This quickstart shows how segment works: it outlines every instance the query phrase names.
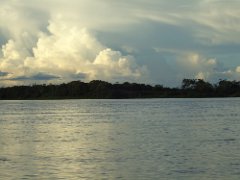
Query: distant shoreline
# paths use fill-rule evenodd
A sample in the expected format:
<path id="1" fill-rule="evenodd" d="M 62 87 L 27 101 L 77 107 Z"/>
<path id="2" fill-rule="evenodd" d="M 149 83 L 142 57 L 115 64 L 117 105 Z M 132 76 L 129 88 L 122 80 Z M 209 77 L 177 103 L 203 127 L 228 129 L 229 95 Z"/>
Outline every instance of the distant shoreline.
<path id="1" fill-rule="evenodd" d="M 79 81 L 73 81 L 69 83 L 56 85 L 51 84 L 47 85 L 43 84 L 42 85 L 20 86 L 8 87 L 0 88 L 0 100 L 53 100 L 76 99 L 126 99 L 169 98 L 215 98 L 240 97 L 240 81 L 233 81 L 221 80 L 216 84 L 211 84 L 200 79 L 183 79 L 181 88 L 173 88 L 165 87 L 161 85 L 157 85 L 153 86 L 145 84 L 131 83 L 127 82 L 119 84 L 119 83 L 112 84 L 104 81 L 98 80 L 94 80 L 88 83 L 83 82 Z"/>
<path id="2" fill-rule="evenodd" d="M 238 97 L 195 97 L 193 98 L 189 97 L 185 97 L 177 98 L 179 97 L 174 97 L 164 98 L 166 97 L 160 98 L 118 98 L 120 99 L 112 98 L 107 98 L 109 99 L 103 98 L 97 98 L 99 99 L 93 98 L 72 98 L 52 99 L 0 99 L 0 103 L 2 101 L 59 101 L 70 100 L 68 101 L 75 100 L 115 100 L 119 101 L 124 100 L 152 100 L 169 99 L 176 99 L 174 100 L 180 99 L 178 100 L 183 99 L 190 100 L 190 99 L 194 100 L 215 99 L 236 99 L 240 98 L 240 97 L 236 96 Z"/>

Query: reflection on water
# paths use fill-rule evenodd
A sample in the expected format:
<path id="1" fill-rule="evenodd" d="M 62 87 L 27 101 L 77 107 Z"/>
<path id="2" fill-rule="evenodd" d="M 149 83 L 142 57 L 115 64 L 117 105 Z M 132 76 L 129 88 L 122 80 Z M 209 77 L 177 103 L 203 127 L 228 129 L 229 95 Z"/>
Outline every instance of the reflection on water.
<path id="1" fill-rule="evenodd" d="M 234 99 L 171 99 L 125 100 L 71 100 L 49 101 L 0 101 L 0 179 L 240 179 L 240 139 L 239 135 L 240 127 L 240 98 Z"/>

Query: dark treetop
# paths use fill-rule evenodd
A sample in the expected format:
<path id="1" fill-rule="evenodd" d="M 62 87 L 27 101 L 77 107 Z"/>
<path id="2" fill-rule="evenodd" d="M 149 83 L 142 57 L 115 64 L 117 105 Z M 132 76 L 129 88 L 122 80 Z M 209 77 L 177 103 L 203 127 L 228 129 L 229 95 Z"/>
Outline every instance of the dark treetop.
<path id="1" fill-rule="evenodd" d="M 74 81 L 66 84 L 54 85 L 50 84 L 46 85 L 17 86 L 11 87 L 0 88 L 0 99 L 43 99 L 111 99 L 134 98 L 193 98 L 216 97 L 240 97 L 240 81 L 233 81 L 221 80 L 216 84 L 211 84 L 200 79 L 183 79 L 181 88 L 172 88 L 164 87 L 161 85 L 157 85 L 153 86 L 144 84 L 131 83 L 127 82 L 121 84 L 117 83 L 113 84 L 103 81 L 99 80 L 94 80 L 88 83 L 86 83 L 79 81 Z"/>

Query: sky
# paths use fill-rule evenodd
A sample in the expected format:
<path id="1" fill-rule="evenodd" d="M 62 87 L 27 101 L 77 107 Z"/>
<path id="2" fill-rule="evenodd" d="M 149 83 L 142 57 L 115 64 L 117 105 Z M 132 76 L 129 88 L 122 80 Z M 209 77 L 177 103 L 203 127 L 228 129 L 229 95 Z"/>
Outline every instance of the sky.
<path id="1" fill-rule="evenodd" d="M 0 0 L 0 86 L 9 86 L 23 84 L 59 83 L 80 80 L 86 82 L 96 79 L 112 82 L 134 82 L 152 84 L 160 84 L 171 87 L 179 86 L 183 78 L 194 78 L 203 79 L 210 82 L 216 82 L 220 79 L 235 80 L 240 80 L 240 0 L 120 0 L 17 0 Z"/>

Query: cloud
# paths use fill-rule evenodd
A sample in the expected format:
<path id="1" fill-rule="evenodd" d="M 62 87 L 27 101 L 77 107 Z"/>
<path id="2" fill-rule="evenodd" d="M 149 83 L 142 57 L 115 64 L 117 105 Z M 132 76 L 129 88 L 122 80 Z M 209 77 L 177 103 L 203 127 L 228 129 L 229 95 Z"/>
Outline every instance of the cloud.
<path id="1" fill-rule="evenodd" d="M 72 74 L 70 77 L 73 79 L 78 79 L 79 81 L 79 79 L 83 80 L 87 78 L 89 76 L 87 74 L 83 73 L 75 73 L 77 74 Z"/>
<path id="2" fill-rule="evenodd" d="M 236 69 L 236 72 L 239 73 L 240 73 L 240 67 L 239 65 Z"/>
<path id="3" fill-rule="evenodd" d="M 221 79 L 239 80 L 240 76 L 237 73 L 238 69 L 231 69 L 227 68 L 215 58 L 207 58 L 197 53 L 189 53 L 191 54 L 186 54 L 180 57 L 177 62 L 178 75 L 180 79 L 187 78 L 192 78 L 203 79 L 207 81 L 214 82 L 219 81 L 217 80 Z"/>
<path id="4" fill-rule="evenodd" d="M 4 72 L 0 71 L 0 77 L 3 77 L 8 75 L 9 73 L 8 72 Z"/>
<path id="5" fill-rule="evenodd" d="M 49 74 L 41 73 L 40 73 L 30 76 L 20 76 L 9 79 L 12 81 L 20 81 L 33 80 L 38 80 L 36 81 L 41 80 L 47 81 L 46 80 L 58 79 L 61 77 Z"/>
<path id="6" fill-rule="evenodd" d="M 58 22 L 49 21 L 48 33 L 43 32 L 39 33 L 37 42 L 31 53 L 22 47 L 21 41 L 9 40 L 2 48 L 2 52 L 3 56 L 0 60 L 0 65 L 1 69 L 12 73 L 10 79 L 16 81 L 39 80 L 54 81 L 56 78 L 59 82 L 59 76 L 63 77 L 62 81 L 70 80 L 77 77 L 86 80 L 100 79 L 112 81 L 118 81 L 122 80 L 137 81 L 145 78 L 147 71 L 146 67 L 137 65 L 133 56 L 124 55 L 119 51 L 115 51 L 101 44 L 86 28 L 70 27 L 59 19 Z M 56 74 L 56 76 L 49 75 L 49 72 Z M 35 72 L 40 72 L 37 74 L 32 76 Z"/>
<path id="7" fill-rule="evenodd" d="M 114 51 L 110 49 L 105 49 L 99 53 L 93 63 L 97 67 L 98 71 L 97 70 L 98 74 L 96 74 L 94 80 L 99 75 L 102 77 L 109 77 L 119 81 L 123 81 L 129 78 L 130 81 L 135 81 L 139 79 L 140 78 L 145 78 L 141 76 L 143 75 L 147 75 L 147 71 L 146 67 L 140 67 L 137 65 L 133 56 L 123 56 L 121 52 L 117 51 Z"/>
<path id="8" fill-rule="evenodd" d="M 0 71 L 10 73 L 5 76 L 13 79 L 19 77 L 31 77 L 35 74 L 41 73 L 46 74 L 52 74 L 62 79 L 50 79 L 46 82 L 69 81 L 75 79 L 87 80 L 98 79 L 113 81 L 141 81 L 155 83 L 161 83 L 172 86 L 177 84 L 184 78 L 200 77 L 211 80 L 224 77 L 237 79 L 239 74 L 240 42 L 239 36 L 240 30 L 240 13 L 238 8 L 240 4 L 240 0 L 223 0 L 219 1 L 211 0 L 194 1 L 190 0 L 167 1 L 163 0 L 123 0 L 119 1 L 105 0 L 72 0 L 68 1 L 58 0 L 37 0 L 33 1 L 25 0 L 2 0 L 0 4 L 0 43 L 1 47 L 0 56 Z"/>

